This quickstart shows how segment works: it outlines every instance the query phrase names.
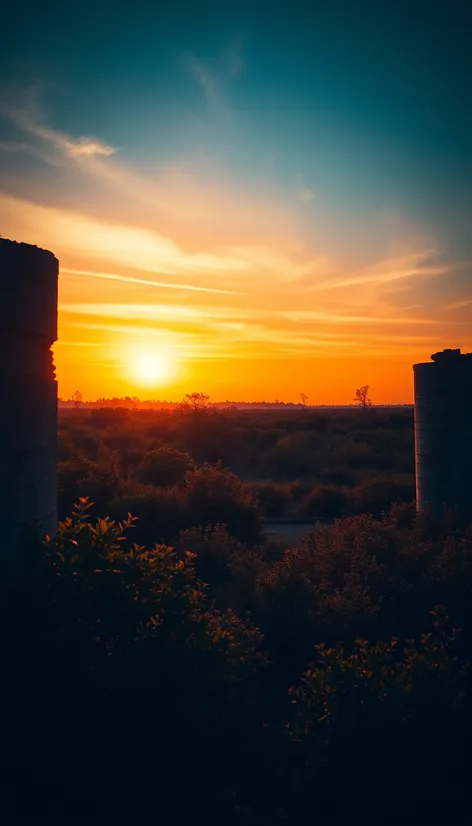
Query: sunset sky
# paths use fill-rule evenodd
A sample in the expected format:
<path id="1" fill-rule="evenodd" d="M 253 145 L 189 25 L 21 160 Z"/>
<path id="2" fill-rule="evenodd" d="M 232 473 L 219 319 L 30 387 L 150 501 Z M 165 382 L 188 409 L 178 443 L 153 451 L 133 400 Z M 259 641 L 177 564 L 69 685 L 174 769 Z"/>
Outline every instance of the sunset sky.
<path id="1" fill-rule="evenodd" d="M 312 403 L 350 403 L 358 386 L 369 383 L 374 403 L 412 401 L 412 364 L 447 346 L 472 350 L 472 201 L 471 14 L 465 2 L 422 0 L 292 2 L 157 2 L 28 2 L 17 0 L 1 18 L 0 47 L 0 235 L 51 249 L 60 260 L 59 340 L 54 349 L 61 397 L 67 398 L 78 388 L 86 398 L 121 395 L 179 400 L 185 392 L 203 391 L 216 400 L 297 400 L 303 391 Z"/>

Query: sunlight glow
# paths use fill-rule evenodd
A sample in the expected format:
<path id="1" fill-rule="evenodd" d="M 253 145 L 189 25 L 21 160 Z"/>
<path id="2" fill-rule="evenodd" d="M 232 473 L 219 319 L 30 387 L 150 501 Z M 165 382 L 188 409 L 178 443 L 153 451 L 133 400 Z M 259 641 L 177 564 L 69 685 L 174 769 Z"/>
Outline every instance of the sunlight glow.
<path id="1" fill-rule="evenodd" d="M 136 347 L 130 352 L 127 365 L 127 372 L 130 379 L 134 384 L 145 387 L 156 387 L 165 385 L 171 383 L 176 376 L 176 365 L 172 356 L 166 348 L 157 346 L 144 348 Z"/>

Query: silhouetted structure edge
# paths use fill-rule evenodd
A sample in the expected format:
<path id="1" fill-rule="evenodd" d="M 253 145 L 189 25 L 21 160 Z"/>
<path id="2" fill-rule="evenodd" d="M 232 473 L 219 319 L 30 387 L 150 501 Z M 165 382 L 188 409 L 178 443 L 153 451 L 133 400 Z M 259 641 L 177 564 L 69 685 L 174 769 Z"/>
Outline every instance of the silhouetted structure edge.
<path id="1" fill-rule="evenodd" d="M 7 573 L 13 573 L 19 564 L 28 539 L 36 533 L 54 535 L 57 522 L 56 489 L 57 439 L 57 387 L 51 347 L 57 338 L 58 261 L 52 253 L 37 247 L 0 238 L 0 372 L 3 398 L 0 407 L 0 523 L 2 531 L 2 566 Z"/>
<path id="2" fill-rule="evenodd" d="M 414 365 L 415 419 L 415 450 L 417 507 L 419 511 L 429 508 L 438 513 L 442 512 L 445 506 L 459 509 L 471 515 L 472 510 L 472 354 L 461 354 L 460 349 L 442 351 L 431 356 L 431 361 Z"/>

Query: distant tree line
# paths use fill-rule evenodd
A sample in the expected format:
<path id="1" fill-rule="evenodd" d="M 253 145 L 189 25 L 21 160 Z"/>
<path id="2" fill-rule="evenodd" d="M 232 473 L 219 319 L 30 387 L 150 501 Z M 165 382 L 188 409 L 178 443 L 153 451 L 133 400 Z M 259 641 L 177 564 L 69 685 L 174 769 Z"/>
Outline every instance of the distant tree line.
<path id="1" fill-rule="evenodd" d="M 192 400 L 200 397 L 206 400 L 204 404 L 220 409 L 276 409 L 315 409 L 319 408 L 336 409 L 345 409 L 353 406 L 370 407 L 374 404 L 371 399 L 369 384 L 356 389 L 353 404 L 318 404 L 308 405 L 308 397 L 304 392 L 300 393 L 300 402 L 285 402 L 278 399 L 274 401 L 235 401 L 229 400 L 216 402 L 211 400 L 209 396 L 196 392 L 187 394 L 181 402 L 162 400 L 142 400 L 135 396 L 102 398 L 92 401 L 84 401 L 81 391 L 75 391 L 72 397 L 66 400 L 59 398 L 59 406 L 63 408 L 77 407 L 96 408 L 157 409 L 180 409 L 184 406 L 193 406 Z M 379 407 L 411 407 L 411 404 L 384 404 Z"/>

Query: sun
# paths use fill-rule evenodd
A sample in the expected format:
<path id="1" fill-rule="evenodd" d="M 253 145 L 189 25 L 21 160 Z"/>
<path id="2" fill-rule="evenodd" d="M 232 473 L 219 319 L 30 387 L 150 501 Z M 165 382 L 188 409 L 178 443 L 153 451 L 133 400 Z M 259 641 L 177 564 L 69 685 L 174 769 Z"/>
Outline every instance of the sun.
<path id="1" fill-rule="evenodd" d="M 136 348 L 129 354 L 128 365 L 128 373 L 130 378 L 134 383 L 144 387 L 148 387 L 164 385 L 170 383 L 175 376 L 176 368 L 175 364 L 171 355 L 166 349 L 159 347 L 154 348 Z"/>

